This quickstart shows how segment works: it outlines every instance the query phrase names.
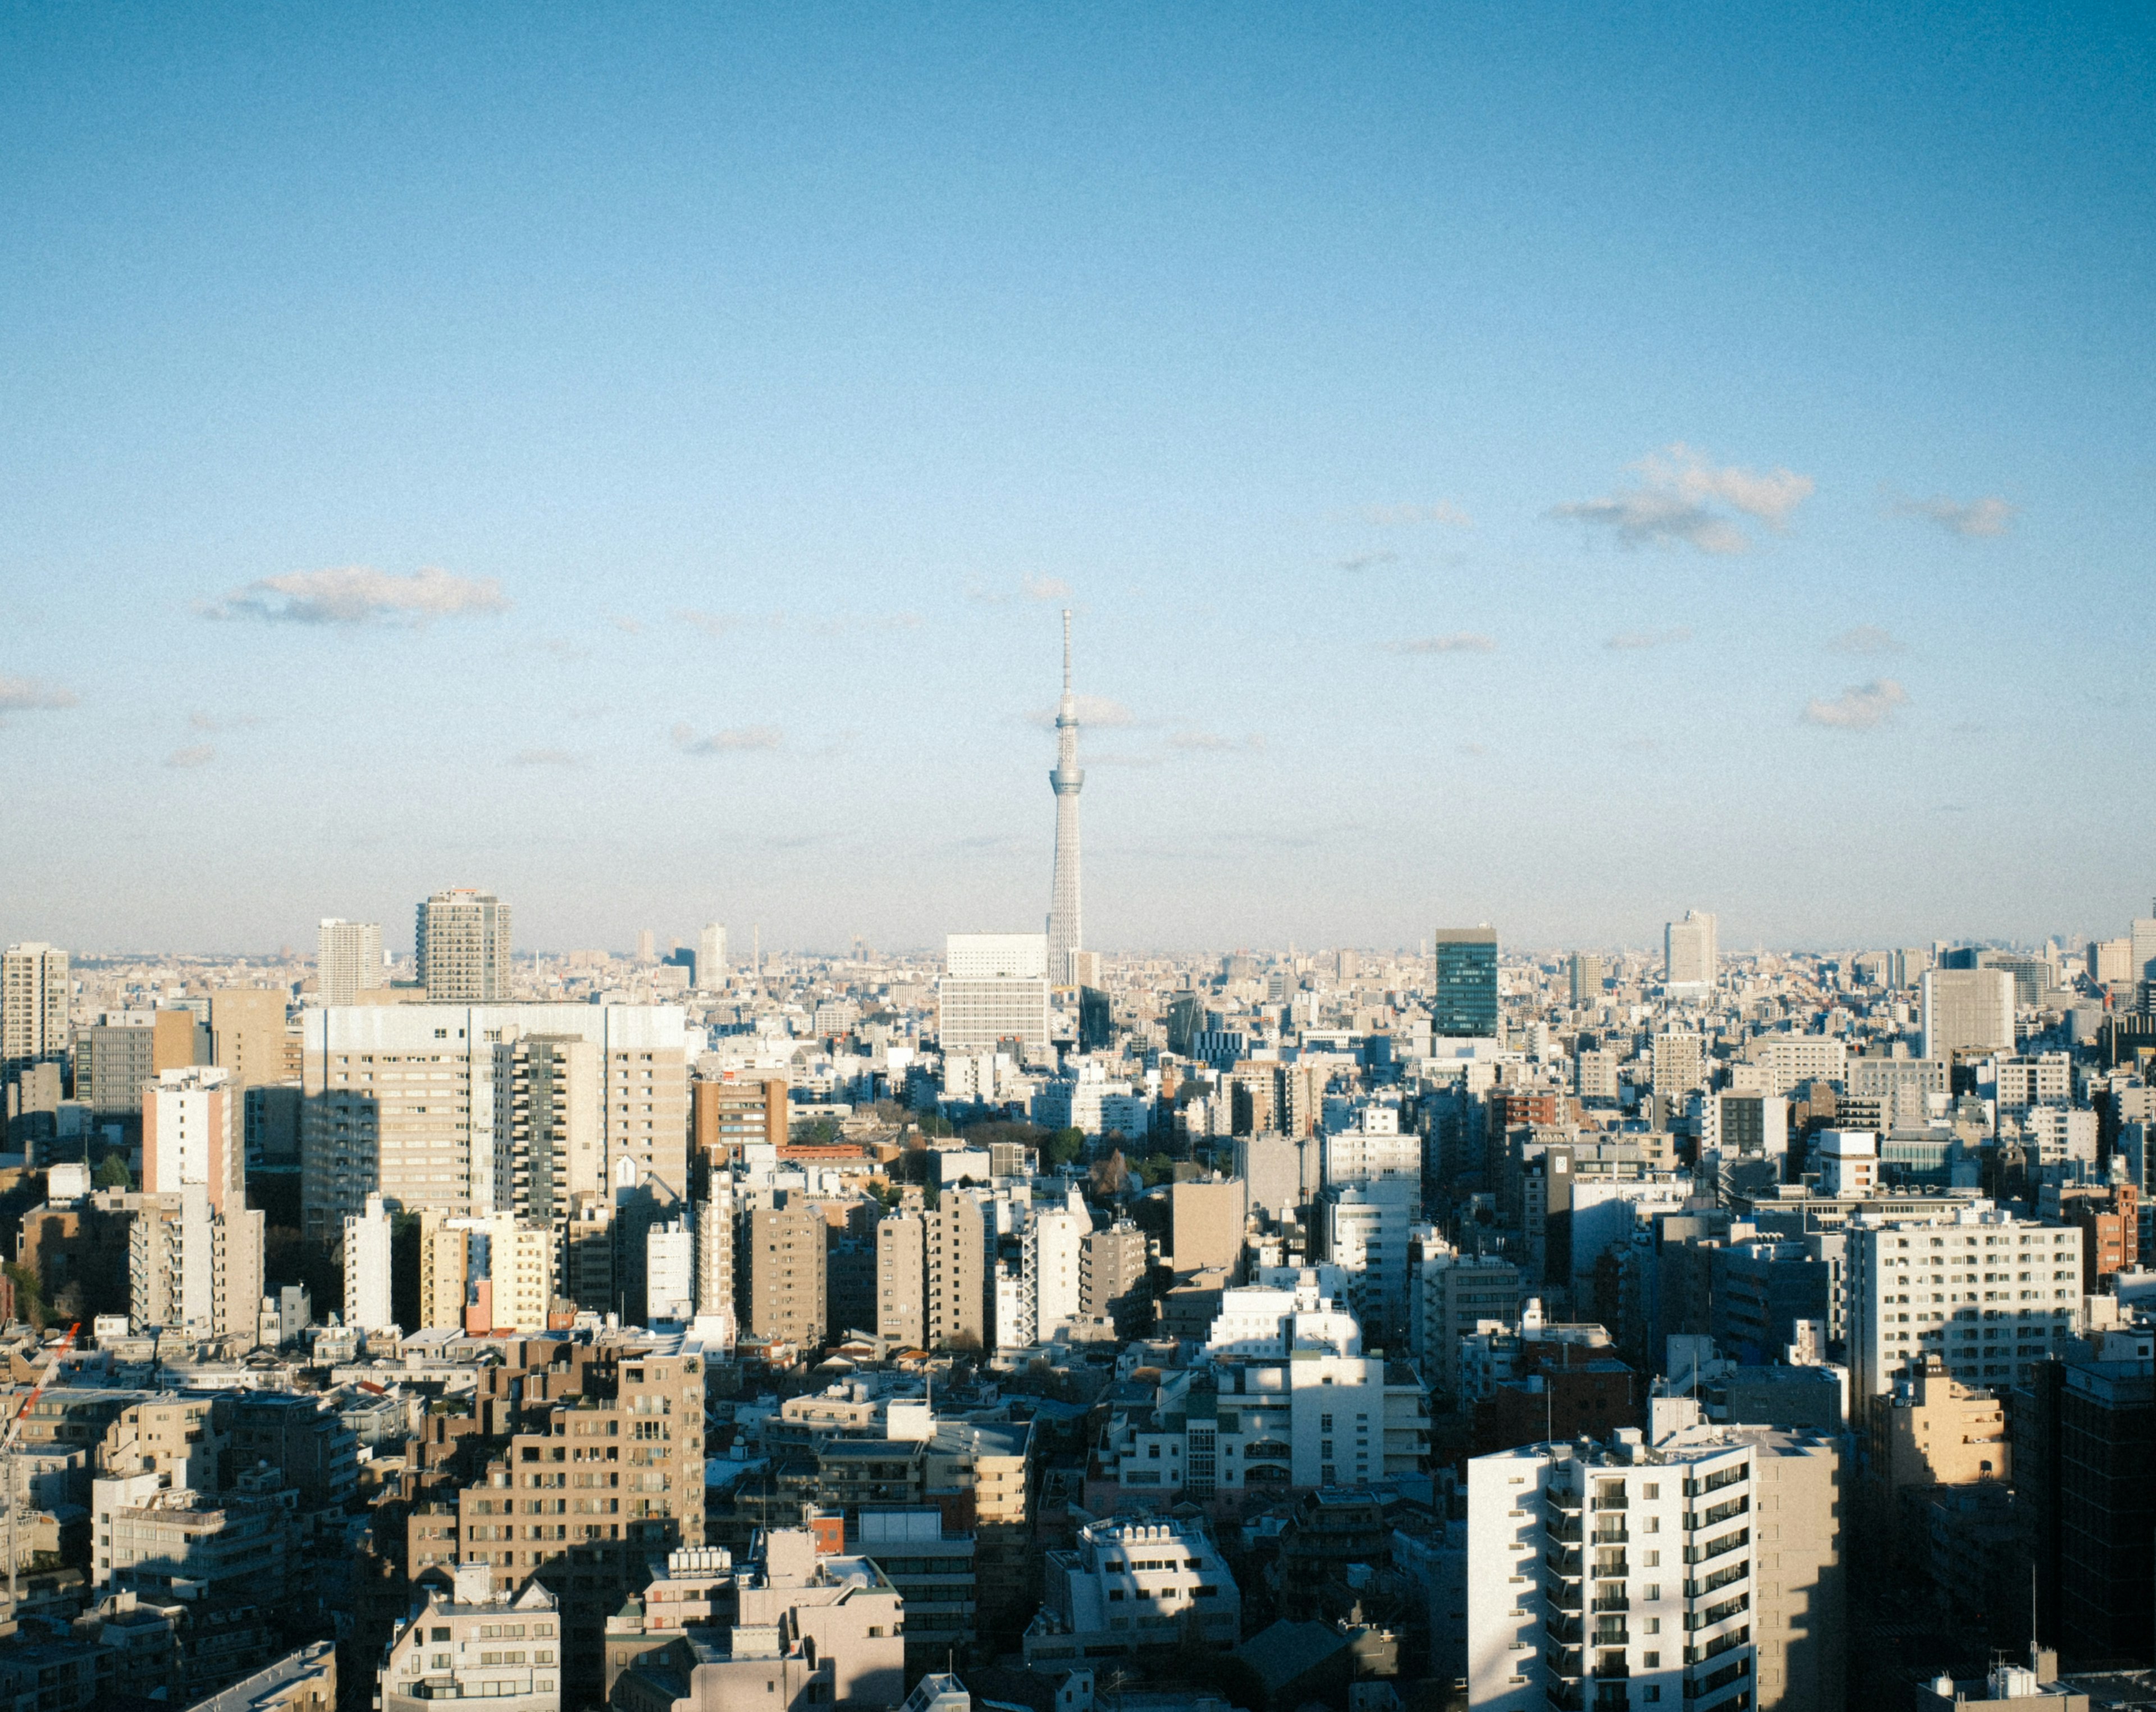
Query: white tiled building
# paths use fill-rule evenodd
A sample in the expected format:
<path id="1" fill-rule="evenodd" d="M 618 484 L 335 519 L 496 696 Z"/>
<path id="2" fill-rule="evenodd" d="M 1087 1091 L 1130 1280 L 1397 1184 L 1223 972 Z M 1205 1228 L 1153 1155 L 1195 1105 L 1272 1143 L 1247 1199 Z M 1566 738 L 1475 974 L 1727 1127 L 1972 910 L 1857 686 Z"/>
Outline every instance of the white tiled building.
<path id="1" fill-rule="evenodd" d="M 1539 1444 L 1472 1459 L 1468 1465 L 1467 1657 L 1471 1706 L 1477 1712 L 1546 1712 L 1546 1708 L 1661 1705 L 1696 1712 L 1832 1706 L 1842 1702 L 1840 1454 L 1833 1438 L 1767 1429 L 1701 1426 L 1697 1403 L 1676 1398 L 1658 1403 L 1655 1437 L 1625 1428 L 1606 1447 Z"/>
<path id="2" fill-rule="evenodd" d="M 1187 1615 L 1194 1613 L 1204 1638 L 1220 1647 L 1233 1646 L 1240 1636 L 1240 1594 L 1232 1575 L 1204 1529 L 1190 1522 L 1107 1519 L 1082 1527 L 1074 1550 L 1046 1554 L 1042 1609 L 1025 1633 L 1024 1648 L 1028 1668 L 1091 1668 L 1091 1661 L 1177 1642 Z"/>
<path id="3" fill-rule="evenodd" d="M 436 1700 L 485 1698 L 491 1712 L 559 1712 L 561 1632 L 554 1596 L 535 1580 L 514 1598 L 493 1588 L 488 1564 L 458 1565 L 453 1590 L 447 1597 L 438 1592 L 396 1634 L 380 1677 L 382 1712 L 424 1712 Z"/>
<path id="4" fill-rule="evenodd" d="M 2077 1331 L 2085 1288 L 2082 1237 L 2078 1230 L 2024 1222 L 2001 1211 L 1969 1209 L 1949 1223 L 1921 1226 L 1857 1224 L 1848 1231 L 1849 1362 L 1861 1412 L 1866 1399 L 1886 1395 L 1928 1355 L 1938 1355 L 1953 1379 L 1989 1389 L 2014 1385 Z"/>

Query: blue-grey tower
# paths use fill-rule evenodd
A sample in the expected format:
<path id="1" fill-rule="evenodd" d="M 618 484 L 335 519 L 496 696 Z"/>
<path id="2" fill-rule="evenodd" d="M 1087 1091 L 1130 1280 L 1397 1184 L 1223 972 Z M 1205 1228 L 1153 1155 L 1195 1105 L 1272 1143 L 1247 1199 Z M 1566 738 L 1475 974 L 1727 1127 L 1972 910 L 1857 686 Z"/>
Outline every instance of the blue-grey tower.
<path id="1" fill-rule="evenodd" d="M 1056 826 L 1051 902 L 1047 926 L 1048 972 L 1052 985 L 1064 987 L 1074 980 L 1070 954 L 1082 948 L 1079 795 L 1084 776 L 1077 763 L 1079 724 L 1072 686 L 1070 637 L 1071 611 L 1063 610 L 1063 688 L 1056 714 L 1057 764 L 1049 777 L 1056 798 Z"/>

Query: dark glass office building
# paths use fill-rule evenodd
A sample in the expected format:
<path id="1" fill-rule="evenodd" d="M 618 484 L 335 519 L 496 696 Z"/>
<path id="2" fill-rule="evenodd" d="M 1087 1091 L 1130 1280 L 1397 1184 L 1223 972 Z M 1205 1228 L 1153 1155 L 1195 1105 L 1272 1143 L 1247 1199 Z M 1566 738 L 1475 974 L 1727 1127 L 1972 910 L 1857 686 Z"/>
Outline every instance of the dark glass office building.
<path id="1" fill-rule="evenodd" d="M 1440 1037 L 1493 1037 L 1498 1031 L 1497 948 L 1495 930 L 1487 928 L 1436 929 L 1434 938 L 1435 967 L 1434 1033 Z"/>

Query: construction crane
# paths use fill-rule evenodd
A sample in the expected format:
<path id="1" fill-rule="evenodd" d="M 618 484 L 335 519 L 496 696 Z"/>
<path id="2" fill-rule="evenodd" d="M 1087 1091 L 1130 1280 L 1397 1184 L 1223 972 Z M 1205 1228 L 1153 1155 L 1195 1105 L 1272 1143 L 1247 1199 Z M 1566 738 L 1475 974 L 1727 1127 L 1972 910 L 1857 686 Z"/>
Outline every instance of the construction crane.
<path id="1" fill-rule="evenodd" d="M 8 1559 L 8 1617 L 13 1619 L 18 1605 L 17 1537 L 16 1534 L 18 1446 L 26 1417 L 58 1367 L 59 1360 L 73 1345 L 80 1329 L 80 1322 L 71 1324 L 64 1334 L 49 1353 L 44 1370 L 11 1417 L 3 1438 L 0 1437 L 0 1462 L 4 1462 L 6 1471 L 6 1521 L 5 1545 Z"/>

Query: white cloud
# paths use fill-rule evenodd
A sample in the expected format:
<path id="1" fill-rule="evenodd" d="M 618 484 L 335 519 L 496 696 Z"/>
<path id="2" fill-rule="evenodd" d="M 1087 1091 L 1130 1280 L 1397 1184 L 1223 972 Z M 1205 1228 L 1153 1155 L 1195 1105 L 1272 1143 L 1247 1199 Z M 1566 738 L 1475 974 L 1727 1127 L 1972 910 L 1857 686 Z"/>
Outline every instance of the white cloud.
<path id="1" fill-rule="evenodd" d="M 178 769 L 190 769 L 207 765 L 215 758 L 216 750 L 208 743 L 182 747 L 166 756 L 163 764 L 168 768 Z"/>
<path id="2" fill-rule="evenodd" d="M 1021 585 L 1024 593 L 1029 599 L 1039 602 L 1067 600 L 1071 597 L 1072 590 L 1069 583 L 1059 578 L 1029 576 L 1023 579 Z"/>
<path id="3" fill-rule="evenodd" d="M 1460 653 L 1487 653 L 1495 651 L 1497 645 L 1492 637 L 1476 633 L 1460 632 L 1387 643 L 1383 645 L 1388 652 L 1410 655 Z"/>
<path id="4" fill-rule="evenodd" d="M 1354 555 L 1337 562 L 1337 568 L 1348 572 L 1358 572 L 1399 562 L 1399 554 L 1385 549 Z"/>
<path id="5" fill-rule="evenodd" d="M 1716 467 L 1696 450 L 1679 442 L 1646 456 L 1634 465 L 1644 484 L 1599 498 L 1557 506 L 1549 516 L 1609 530 L 1624 547 L 1687 545 L 1713 556 L 1746 552 L 1752 543 L 1741 529 L 1712 506 L 1724 506 L 1782 531 L 1794 511 L 1816 491 L 1814 479 L 1782 467 L 1765 473 L 1733 465 Z"/>
<path id="6" fill-rule="evenodd" d="M 203 616 L 220 620 L 249 619 L 316 625 L 356 625 L 374 622 L 416 628 L 438 618 L 506 611 L 510 604 L 495 578 L 465 578 L 429 567 L 406 577 L 356 566 L 294 573 L 256 580 L 198 608 Z"/>
<path id="7" fill-rule="evenodd" d="M 1074 697 L 1075 710 L 1081 726 L 1105 727 L 1127 727 L 1137 723 L 1132 711 L 1123 703 L 1107 698 L 1081 694 Z M 1039 727 L 1053 727 L 1057 716 L 1057 708 L 1053 705 L 1027 714 L 1028 722 Z"/>
<path id="8" fill-rule="evenodd" d="M 1908 705 L 1911 699 L 1903 687 L 1895 680 L 1882 678 L 1846 688 L 1840 697 L 1832 699 L 1815 699 L 1807 704 L 1800 717 L 1802 722 L 1838 729 L 1858 731 L 1875 729 L 1888 721 L 1900 707 Z"/>
<path id="9" fill-rule="evenodd" d="M 1900 515 L 1925 517 L 1954 535 L 1966 538 L 1988 538 L 2003 536 L 2010 531 L 2017 508 L 1998 496 L 1984 496 L 1966 503 L 1957 502 L 1942 495 L 1926 499 L 1899 498 L 1893 507 Z"/>
<path id="10" fill-rule="evenodd" d="M 76 706 L 79 698 L 71 690 L 39 680 L 0 674 L 0 719 L 12 712 L 62 709 Z"/>
<path id="11" fill-rule="evenodd" d="M 783 734 L 778 728 L 762 725 L 724 728 L 701 737 L 685 722 L 673 726 L 670 734 L 673 743 L 685 753 L 699 756 L 746 752 L 777 750 L 783 744 Z"/>
<path id="12" fill-rule="evenodd" d="M 518 751 L 511 759 L 510 765 L 520 767 L 575 768 L 583 765 L 583 758 L 572 752 L 552 748 L 528 748 Z"/>
<path id="13" fill-rule="evenodd" d="M 1778 529 L 1784 528 L 1791 512 L 1815 491 L 1815 481 L 1783 467 L 1765 474 L 1732 465 L 1715 469 L 1698 451 L 1679 442 L 1650 455 L 1635 465 L 1650 485 L 1697 502 L 1715 498 Z"/>
<path id="14" fill-rule="evenodd" d="M 1553 508 L 1551 517 L 1610 529 L 1622 546 L 1635 548 L 1649 545 L 1667 547 L 1686 542 L 1700 552 L 1715 555 L 1738 554 L 1748 550 L 1750 544 L 1742 532 L 1717 513 L 1667 493 L 1642 489 L 1625 491 L 1595 500 L 1566 503 Z"/>
<path id="15" fill-rule="evenodd" d="M 1835 636 L 1826 645 L 1831 651 L 1859 655 L 1876 655 L 1902 651 L 1904 645 L 1884 628 L 1870 625 L 1861 625 Z"/>
<path id="16" fill-rule="evenodd" d="M 1676 645 L 1690 640 L 1692 634 L 1689 627 L 1678 626 L 1658 630 L 1625 632 L 1611 636 L 1604 645 L 1609 650 L 1620 651 L 1642 650 Z"/>
<path id="17" fill-rule="evenodd" d="M 1426 505 L 1409 504 L 1367 506 L 1357 514 L 1360 521 L 1379 527 L 1399 527 L 1432 524 L 1463 528 L 1474 527 L 1471 517 L 1458 506 L 1445 500 Z"/>

